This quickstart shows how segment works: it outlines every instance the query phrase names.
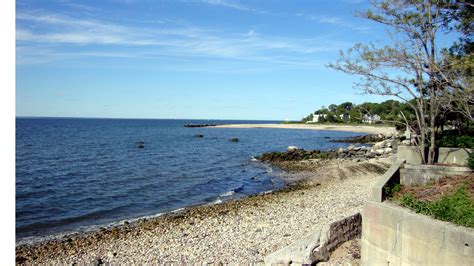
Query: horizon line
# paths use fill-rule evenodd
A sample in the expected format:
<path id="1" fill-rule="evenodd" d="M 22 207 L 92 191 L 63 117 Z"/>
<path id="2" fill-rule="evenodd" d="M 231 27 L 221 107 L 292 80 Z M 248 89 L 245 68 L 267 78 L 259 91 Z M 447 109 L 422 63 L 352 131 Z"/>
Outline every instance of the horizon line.
<path id="1" fill-rule="evenodd" d="M 78 117 L 72 116 L 19 116 L 15 116 L 15 119 L 20 118 L 33 118 L 37 119 L 44 118 L 49 118 L 70 119 L 108 119 L 137 120 L 141 119 L 142 120 L 218 120 L 239 121 L 276 121 L 280 122 L 287 121 L 287 120 L 262 119 L 228 119 L 206 118 L 132 118 L 110 117 L 84 117 L 76 116 Z M 290 120 L 288 121 L 292 121 L 294 120 Z"/>

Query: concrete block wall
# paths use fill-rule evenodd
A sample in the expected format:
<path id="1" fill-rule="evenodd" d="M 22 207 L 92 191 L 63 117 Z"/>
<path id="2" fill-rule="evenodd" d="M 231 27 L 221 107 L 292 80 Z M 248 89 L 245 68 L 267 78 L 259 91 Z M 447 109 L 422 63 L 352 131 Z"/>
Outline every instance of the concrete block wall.
<path id="1" fill-rule="evenodd" d="M 435 165 L 421 165 L 405 164 L 403 168 L 400 171 L 400 184 L 405 185 L 415 185 L 426 184 L 430 182 L 446 176 L 462 175 L 471 173 L 471 169 L 467 167 L 459 167 Z"/>
<path id="2" fill-rule="evenodd" d="M 409 210 L 387 202 L 382 202 L 367 201 L 363 212 L 361 259 L 362 265 L 474 265 L 474 229 L 455 225 L 450 223 L 440 221 L 424 215 L 417 214 Z"/>
<path id="3" fill-rule="evenodd" d="M 467 165 L 467 161 L 470 153 L 474 151 L 472 149 L 462 148 L 442 148 L 437 149 L 437 153 L 436 162 L 439 163 L 448 164 Z M 412 164 L 421 164 L 421 159 L 418 148 L 419 147 L 411 146 L 399 145 L 397 151 L 397 158 L 406 160 L 407 163 Z"/>

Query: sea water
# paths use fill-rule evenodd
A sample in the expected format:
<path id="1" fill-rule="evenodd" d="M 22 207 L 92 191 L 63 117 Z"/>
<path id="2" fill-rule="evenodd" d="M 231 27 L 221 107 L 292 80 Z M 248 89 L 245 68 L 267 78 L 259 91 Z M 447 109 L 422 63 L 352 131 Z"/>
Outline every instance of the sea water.
<path id="1" fill-rule="evenodd" d="M 94 226 L 168 212 L 193 205 L 218 203 L 226 200 L 280 188 L 285 183 L 272 173 L 268 166 L 252 159 L 256 155 L 270 151 L 284 151 L 289 145 L 307 149 L 328 149 L 348 146 L 344 143 L 334 143 L 329 140 L 359 135 L 360 133 L 287 129 L 185 128 L 184 124 L 276 123 L 273 121 L 238 121 L 123 119 L 32 118 L 16 118 L 16 233 L 17 241 L 73 231 Z M 230 138 L 238 138 L 239 142 L 231 142 Z M 202 139 L 195 136 L 202 133 Z"/>

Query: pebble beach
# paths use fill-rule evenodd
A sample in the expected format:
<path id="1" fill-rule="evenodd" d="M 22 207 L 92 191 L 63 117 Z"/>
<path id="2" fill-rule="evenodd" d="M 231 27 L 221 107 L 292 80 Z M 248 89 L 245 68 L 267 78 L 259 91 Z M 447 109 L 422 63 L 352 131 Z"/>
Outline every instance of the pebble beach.
<path id="1" fill-rule="evenodd" d="M 292 162 L 284 177 L 293 182 L 282 190 L 229 201 L 213 205 L 198 206 L 154 218 L 144 219 L 87 233 L 75 234 L 31 244 L 16 246 L 16 264 L 92 264 L 130 264 L 180 262 L 207 263 L 262 263 L 265 256 L 294 242 L 328 223 L 362 210 L 363 204 L 368 197 L 371 187 L 395 159 L 393 154 L 381 157 L 359 161 L 349 159 L 315 160 Z M 286 165 L 279 165 L 284 171 Z"/>

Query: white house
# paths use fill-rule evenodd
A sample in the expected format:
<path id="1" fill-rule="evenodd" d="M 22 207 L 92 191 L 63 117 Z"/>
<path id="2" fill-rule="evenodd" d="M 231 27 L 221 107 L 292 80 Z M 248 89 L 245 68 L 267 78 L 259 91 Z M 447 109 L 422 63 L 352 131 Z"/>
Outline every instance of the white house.
<path id="1" fill-rule="evenodd" d="M 339 115 L 339 116 L 341 120 L 346 121 L 350 120 L 350 115 L 348 114 L 343 114 Z"/>
<path id="2" fill-rule="evenodd" d="M 379 115 L 369 115 L 365 114 L 362 118 L 362 122 L 371 124 L 379 122 L 381 118 Z"/>
<path id="3" fill-rule="evenodd" d="M 314 113 L 312 122 L 316 123 L 320 121 L 319 120 L 322 116 L 322 118 L 326 118 L 328 116 L 325 114 L 315 114 Z"/>

